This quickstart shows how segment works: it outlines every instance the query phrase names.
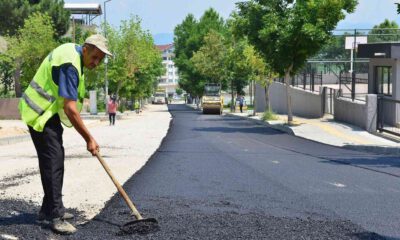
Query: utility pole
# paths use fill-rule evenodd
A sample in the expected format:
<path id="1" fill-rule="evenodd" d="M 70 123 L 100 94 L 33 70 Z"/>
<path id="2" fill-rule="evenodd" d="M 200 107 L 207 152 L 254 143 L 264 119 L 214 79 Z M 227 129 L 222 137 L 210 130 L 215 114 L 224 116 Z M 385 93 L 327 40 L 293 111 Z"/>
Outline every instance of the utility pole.
<path id="1" fill-rule="evenodd" d="M 105 66 L 105 107 L 106 113 L 107 115 L 108 107 L 108 80 L 107 76 L 108 64 L 108 56 L 106 55 L 104 60 Z M 105 1 L 104 2 L 104 37 L 107 38 L 107 28 L 106 11 L 106 3 L 111 1 L 112 0 L 107 0 Z"/>

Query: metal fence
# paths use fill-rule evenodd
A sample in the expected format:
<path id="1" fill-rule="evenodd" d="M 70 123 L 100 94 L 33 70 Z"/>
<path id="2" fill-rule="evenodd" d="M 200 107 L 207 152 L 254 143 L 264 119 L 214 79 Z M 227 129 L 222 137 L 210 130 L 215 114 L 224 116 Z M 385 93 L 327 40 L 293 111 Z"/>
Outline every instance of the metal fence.
<path id="1" fill-rule="evenodd" d="M 381 132 L 384 132 L 399 136 L 400 136 L 400 125 L 398 117 L 398 113 L 400 112 L 400 101 L 389 98 L 383 96 L 379 96 L 378 99 L 378 105 L 377 126 L 377 130 Z"/>
<path id="2" fill-rule="evenodd" d="M 302 70 L 292 78 L 291 85 L 306 90 L 318 92 L 321 86 L 327 87 L 337 90 L 341 97 L 349 98 L 353 100 L 365 101 L 365 98 L 368 93 L 369 63 L 369 59 L 362 59 L 357 57 L 357 44 L 366 43 L 400 42 L 400 29 L 338 29 L 333 31 L 331 41 L 326 44 L 316 55 L 309 59 Z M 282 77 L 278 81 L 283 82 Z M 349 45 L 350 40 L 350 49 Z"/>
<path id="3" fill-rule="evenodd" d="M 341 97 L 349 98 L 353 100 L 365 101 L 365 97 L 368 93 L 368 70 L 360 73 L 352 72 L 354 73 L 349 73 L 342 70 L 337 72 L 336 69 L 341 69 L 330 63 L 328 68 L 325 63 L 317 62 L 319 63 L 310 62 L 302 71 L 291 78 L 290 82 L 291 86 L 305 90 L 315 92 L 319 92 L 322 86 L 337 90 Z M 284 83 L 284 78 L 276 78 L 275 81 Z M 316 71 L 322 68 L 326 71 Z M 335 70 L 331 69 L 335 68 Z"/>

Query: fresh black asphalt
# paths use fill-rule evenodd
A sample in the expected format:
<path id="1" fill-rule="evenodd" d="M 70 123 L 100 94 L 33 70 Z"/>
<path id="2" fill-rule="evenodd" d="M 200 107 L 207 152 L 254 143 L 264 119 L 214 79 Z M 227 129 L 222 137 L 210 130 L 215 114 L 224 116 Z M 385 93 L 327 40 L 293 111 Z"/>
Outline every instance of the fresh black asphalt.
<path id="1" fill-rule="evenodd" d="M 145 235 L 126 235 L 119 231 L 118 225 L 134 219 L 121 197 L 117 195 L 110 200 L 102 212 L 87 224 L 78 226 L 79 230 L 74 236 L 59 236 L 33 222 L 38 209 L 28 202 L 0 201 L 0 231 L 26 239 L 293 239 L 397 239 L 400 235 L 400 189 L 398 173 L 398 158 L 353 151 L 337 148 L 301 139 L 239 118 L 215 115 L 205 115 L 184 105 L 168 105 L 173 118 L 169 132 L 158 150 L 143 168 L 123 186 L 144 216 L 157 218 L 160 227 L 159 231 Z M 18 209 L 19 214 L 11 214 L 9 209 Z"/>

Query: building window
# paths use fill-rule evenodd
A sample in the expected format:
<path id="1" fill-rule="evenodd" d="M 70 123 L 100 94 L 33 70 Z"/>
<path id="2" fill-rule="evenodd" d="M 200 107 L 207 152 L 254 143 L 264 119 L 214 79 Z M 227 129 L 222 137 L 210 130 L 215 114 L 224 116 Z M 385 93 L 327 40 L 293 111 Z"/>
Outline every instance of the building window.
<path id="1" fill-rule="evenodd" d="M 392 95 L 392 84 L 391 80 L 392 76 L 392 67 L 388 66 L 378 66 L 375 68 L 376 74 L 376 93 L 390 96 Z"/>

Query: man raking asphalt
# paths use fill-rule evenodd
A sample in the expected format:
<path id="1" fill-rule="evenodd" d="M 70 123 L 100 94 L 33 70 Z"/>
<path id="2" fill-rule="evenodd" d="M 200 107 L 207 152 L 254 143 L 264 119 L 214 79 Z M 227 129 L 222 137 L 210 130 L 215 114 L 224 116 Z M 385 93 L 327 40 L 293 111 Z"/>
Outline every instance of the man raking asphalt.
<path id="1" fill-rule="evenodd" d="M 92 69 L 99 65 L 105 55 L 112 56 L 107 46 L 107 40 L 102 36 L 97 34 L 88 37 L 82 47 L 71 42 L 61 45 L 53 50 L 43 61 L 22 97 L 19 106 L 22 120 L 27 124 L 39 159 L 39 166 L 44 194 L 42 205 L 38 217 L 38 222 L 49 223 L 52 230 L 62 234 L 73 234 L 77 229 L 66 220 L 73 218 L 72 214 L 66 212 L 62 200 L 62 193 L 64 166 L 63 128 L 61 123 L 68 127 L 74 127 L 86 141 L 88 151 L 93 155 L 99 152 L 99 146 L 84 124 L 80 116 L 85 90 L 85 84 L 83 68 Z"/>

